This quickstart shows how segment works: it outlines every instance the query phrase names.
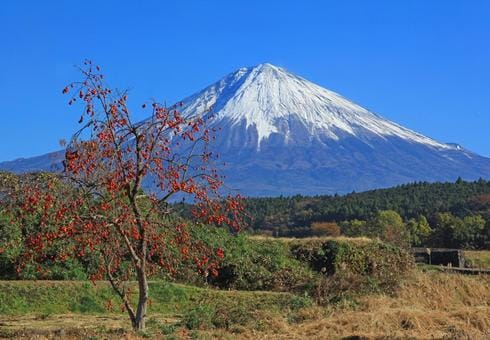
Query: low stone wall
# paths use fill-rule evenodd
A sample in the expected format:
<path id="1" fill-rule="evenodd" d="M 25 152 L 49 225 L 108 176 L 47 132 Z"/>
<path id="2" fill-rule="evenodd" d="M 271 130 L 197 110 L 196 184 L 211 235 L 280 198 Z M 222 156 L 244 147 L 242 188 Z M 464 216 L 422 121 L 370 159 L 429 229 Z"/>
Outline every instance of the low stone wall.
<path id="1" fill-rule="evenodd" d="M 464 268 L 465 264 L 464 251 L 457 249 L 433 248 L 412 248 L 412 253 L 414 256 L 416 263 L 423 263 L 433 265 L 440 265 L 459 268 Z"/>

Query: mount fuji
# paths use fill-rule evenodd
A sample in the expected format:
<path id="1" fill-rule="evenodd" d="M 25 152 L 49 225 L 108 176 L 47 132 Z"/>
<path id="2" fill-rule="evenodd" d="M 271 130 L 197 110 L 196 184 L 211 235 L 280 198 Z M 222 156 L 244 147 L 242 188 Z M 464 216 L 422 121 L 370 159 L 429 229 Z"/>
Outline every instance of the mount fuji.
<path id="1" fill-rule="evenodd" d="M 183 100 L 182 113 L 187 116 L 197 116 L 209 110 L 214 117 L 211 124 L 221 129 L 213 146 L 227 164 L 223 170 L 227 185 L 245 195 L 256 196 L 345 193 L 392 186 L 415 181 L 453 181 L 458 177 L 470 180 L 490 177 L 490 159 L 476 154 L 456 144 L 442 143 L 394 123 L 373 113 L 335 93 L 271 64 L 261 64 L 254 67 L 239 69 L 199 92 Z M 53 164 L 57 164 L 63 156 L 62 151 L 46 155 L 0 163 L 0 169 L 18 172 L 38 170 L 50 170 Z"/>

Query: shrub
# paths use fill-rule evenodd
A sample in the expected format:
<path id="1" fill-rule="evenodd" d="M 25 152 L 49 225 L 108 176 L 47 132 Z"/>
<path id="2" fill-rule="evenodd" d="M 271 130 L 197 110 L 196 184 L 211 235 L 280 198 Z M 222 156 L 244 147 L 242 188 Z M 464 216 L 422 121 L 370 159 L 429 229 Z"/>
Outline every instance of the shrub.
<path id="1" fill-rule="evenodd" d="M 313 288 L 313 295 L 321 302 L 325 300 L 329 301 L 350 292 L 355 294 L 369 292 L 381 292 L 393 293 L 414 266 L 413 258 L 408 252 L 395 246 L 376 241 L 353 242 L 345 240 L 310 240 L 291 243 L 291 251 L 296 258 L 308 265 L 315 271 L 324 274 L 318 278 Z"/>
<path id="2" fill-rule="evenodd" d="M 196 329 L 205 329 L 216 328 L 229 329 L 238 326 L 245 326 L 255 322 L 255 314 L 259 311 L 260 307 L 258 306 L 253 306 L 235 301 L 215 301 L 208 299 L 203 299 L 198 302 L 198 305 L 191 308 L 185 311 L 182 321 L 186 328 L 193 330 Z"/>
<path id="3" fill-rule="evenodd" d="M 327 236 L 336 237 L 340 236 L 341 232 L 341 231 L 338 225 L 334 222 L 313 222 L 311 225 L 311 231 L 312 235 L 317 236 Z"/>
<path id="4" fill-rule="evenodd" d="M 213 321 L 215 310 L 212 306 L 204 305 L 199 305 L 186 311 L 183 316 L 182 319 L 183 324 L 189 329 L 202 329 L 211 328 L 213 325 Z"/>
<path id="5" fill-rule="evenodd" d="M 280 241 L 268 240 L 258 240 L 250 239 L 244 236 L 238 236 L 225 247 L 226 251 L 222 267 L 219 271 L 217 278 L 211 278 L 211 283 L 222 288 L 229 288 L 247 290 L 263 290 L 290 291 L 303 284 L 309 280 L 312 276 L 311 271 L 306 268 L 297 260 L 291 257 L 288 245 Z"/>
<path id="6" fill-rule="evenodd" d="M 208 283 L 224 289 L 257 290 L 292 291 L 310 282 L 314 274 L 311 270 L 291 255 L 288 244 L 277 239 L 267 238 L 260 239 L 252 238 L 245 234 L 230 235 L 226 230 L 215 228 L 204 233 L 201 229 L 210 227 L 203 226 L 192 230 L 192 237 L 201 241 L 216 249 L 220 248 L 225 252 L 217 276 L 208 275 Z M 180 280 L 188 283 L 193 281 L 197 283 L 198 278 L 194 277 L 190 270 L 181 269 L 180 274 Z"/>
<path id="7" fill-rule="evenodd" d="M 384 241 L 403 247 L 409 247 L 410 236 L 401 217 L 397 212 L 390 210 L 385 210 L 383 211 L 379 211 L 374 218 L 367 223 L 368 235 L 372 237 L 378 237 Z"/>
<path id="8" fill-rule="evenodd" d="M 340 225 L 341 233 L 346 236 L 353 237 L 357 237 L 366 235 L 366 221 L 363 221 L 355 219 L 354 220 L 348 221 L 343 221 L 339 223 Z"/>

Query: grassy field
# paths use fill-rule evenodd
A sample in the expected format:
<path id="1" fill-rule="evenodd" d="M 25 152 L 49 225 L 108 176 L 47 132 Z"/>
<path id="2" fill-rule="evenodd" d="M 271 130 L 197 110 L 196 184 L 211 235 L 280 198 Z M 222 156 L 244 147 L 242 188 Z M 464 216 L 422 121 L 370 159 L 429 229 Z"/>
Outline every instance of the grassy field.
<path id="1" fill-rule="evenodd" d="M 148 330 L 145 334 L 135 334 L 129 330 L 127 316 L 122 313 L 118 302 L 113 298 L 108 286 L 101 282 L 94 286 L 87 282 L 0 281 L 0 336 L 8 338 L 25 336 L 29 337 L 98 338 L 141 338 L 145 337 L 183 339 L 197 338 L 250 339 L 324 339 L 356 336 L 368 338 L 462 338 L 481 339 L 490 337 L 490 276 L 464 276 L 453 274 L 417 271 L 395 296 L 377 294 L 345 299 L 331 305 L 317 306 L 308 298 L 286 293 L 227 291 L 158 282 L 151 283 L 151 303 Z"/>
<path id="2" fill-rule="evenodd" d="M 478 268 L 490 268 L 490 251 L 488 250 L 481 250 L 479 251 L 464 251 L 465 257 L 468 263 L 471 267 Z"/>
<path id="3" fill-rule="evenodd" d="M 0 281 L 0 315 L 19 315 L 28 314 L 45 315 L 70 313 L 85 314 L 105 314 L 109 312 L 115 314 L 120 313 L 120 302 L 114 295 L 109 285 L 105 282 L 97 282 L 94 286 L 91 282 L 69 281 Z M 151 300 L 148 312 L 162 314 L 182 314 L 190 306 L 201 303 L 209 303 L 213 301 L 219 301 L 223 304 L 235 304 L 246 309 L 255 308 L 269 310 L 281 310 L 291 305 L 312 303 L 308 299 L 287 293 L 265 292 L 227 291 L 208 288 L 202 288 L 172 283 L 158 282 L 150 282 Z"/>
<path id="4" fill-rule="evenodd" d="M 286 243 L 291 242 L 295 242 L 306 243 L 312 241 L 330 241 L 328 240 L 343 242 L 348 242 L 356 244 L 365 244 L 373 241 L 372 239 L 365 237 L 354 237 L 338 236 L 334 237 L 324 236 L 315 237 L 317 236 L 309 237 L 298 238 L 288 237 L 276 237 L 260 235 L 251 235 L 247 237 L 252 240 L 264 241 L 277 242 L 284 242 Z"/>

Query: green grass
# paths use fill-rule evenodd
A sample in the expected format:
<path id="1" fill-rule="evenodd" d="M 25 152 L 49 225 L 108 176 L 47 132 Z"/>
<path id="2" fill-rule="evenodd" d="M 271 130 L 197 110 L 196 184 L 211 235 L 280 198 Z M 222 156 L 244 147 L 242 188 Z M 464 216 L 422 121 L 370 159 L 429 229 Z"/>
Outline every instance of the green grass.
<path id="1" fill-rule="evenodd" d="M 152 301 L 148 315 L 146 333 L 132 332 L 127 315 L 121 311 L 120 306 L 107 283 L 99 282 L 95 286 L 85 281 L 0 281 L 0 338 L 103 338 L 116 339 L 125 337 L 137 339 L 143 338 L 174 339 L 182 338 L 223 339 L 277 338 L 282 336 L 294 339 L 304 339 L 313 334 L 320 338 L 352 338 L 366 334 L 366 338 L 390 338 L 394 336 L 410 338 L 453 338 L 454 334 L 446 332 L 445 328 L 447 324 L 456 329 L 462 329 L 469 338 L 485 338 L 490 322 L 488 311 L 489 283 L 487 276 L 467 276 L 433 272 L 416 271 L 396 295 L 378 294 L 363 295 L 353 300 L 344 300 L 340 303 L 321 306 L 315 304 L 307 297 L 286 293 L 255 291 L 220 290 L 156 281 L 150 282 L 150 294 Z M 107 301 L 113 299 L 115 308 L 110 312 L 106 310 Z M 406 328 L 406 320 L 413 322 L 413 328 Z"/>
<path id="2" fill-rule="evenodd" d="M 480 251 L 464 251 L 464 255 L 467 262 L 471 267 L 478 268 L 490 268 L 490 251 L 488 250 L 482 250 Z"/>
<path id="3" fill-rule="evenodd" d="M 84 338 L 117 332 L 131 332 L 129 320 L 119 301 L 112 292 L 111 288 L 106 282 L 99 282 L 95 285 L 85 281 L 0 281 L 0 325 L 0 338 L 20 336 L 25 333 L 49 337 L 61 331 L 72 332 L 75 336 Z M 149 307 L 147 323 L 148 328 L 143 337 L 152 336 L 170 338 L 179 330 L 188 330 L 190 335 L 202 329 L 221 329 L 233 331 L 238 327 L 256 329 L 266 328 L 264 316 L 277 316 L 295 313 L 313 304 L 309 298 L 281 292 L 219 290 L 158 281 L 154 281 L 149 283 L 151 303 Z M 108 301 L 114 307 L 108 310 Z"/>
<path id="4" fill-rule="evenodd" d="M 122 313 L 119 301 L 108 284 L 104 282 L 99 282 L 95 285 L 89 282 L 77 281 L 0 281 L 0 315 L 20 315 L 27 314 L 44 315 L 73 313 L 92 314 Z M 186 313 L 190 307 L 197 305 L 208 305 L 215 309 L 219 305 L 248 310 L 261 310 L 280 311 L 288 308 L 292 309 L 309 303 L 308 299 L 300 297 L 287 293 L 259 292 L 233 291 L 224 291 L 208 288 L 202 288 L 159 281 L 150 283 L 150 296 L 151 302 L 148 313 L 171 315 Z M 107 308 L 110 301 L 113 306 L 112 310 Z"/>

